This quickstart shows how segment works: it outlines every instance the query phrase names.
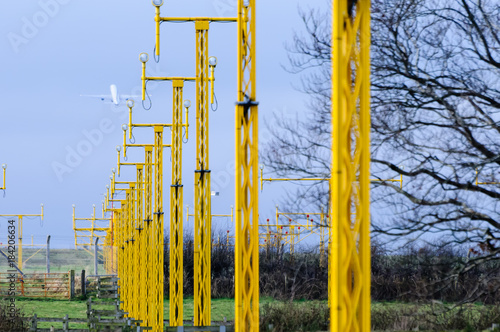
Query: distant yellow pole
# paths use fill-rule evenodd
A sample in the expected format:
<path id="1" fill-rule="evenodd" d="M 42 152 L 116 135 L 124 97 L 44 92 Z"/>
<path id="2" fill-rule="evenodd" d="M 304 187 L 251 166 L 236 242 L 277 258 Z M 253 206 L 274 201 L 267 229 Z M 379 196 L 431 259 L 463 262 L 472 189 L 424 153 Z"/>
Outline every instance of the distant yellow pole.
<path id="1" fill-rule="evenodd" d="M 209 97 L 208 84 L 209 80 L 208 65 L 208 35 L 209 23 L 205 21 L 195 21 L 196 33 L 196 84 L 197 88 L 196 117 L 196 159 L 195 182 L 195 235 L 194 239 L 195 245 L 194 270 L 194 310 L 195 326 L 207 326 L 211 324 L 211 218 L 211 202 L 209 156 Z"/>
<path id="2" fill-rule="evenodd" d="M 23 268 L 23 257 L 22 253 L 23 249 L 22 245 L 23 229 L 23 217 L 24 216 L 20 215 L 18 217 L 18 247 L 19 245 L 18 254 L 18 267 L 22 272 Z"/>

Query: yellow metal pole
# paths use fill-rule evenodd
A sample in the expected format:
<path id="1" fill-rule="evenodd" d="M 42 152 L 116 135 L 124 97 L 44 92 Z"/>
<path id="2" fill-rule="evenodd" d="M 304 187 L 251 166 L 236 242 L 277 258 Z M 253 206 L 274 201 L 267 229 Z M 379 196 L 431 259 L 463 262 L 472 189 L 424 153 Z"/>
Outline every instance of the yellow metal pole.
<path id="1" fill-rule="evenodd" d="M 155 155 L 155 188 L 154 199 L 155 199 L 153 224 L 152 231 L 152 238 L 153 254 L 152 258 L 153 272 L 153 316 L 152 327 L 155 332 L 163 331 L 163 301 L 164 282 L 163 268 L 164 260 L 163 217 L 163 196 L 162 192 L 163 186 L 163 126 L 154 126 L 155 138 L 155 145 L 154 149 Z"/>
<path id="2" fill-rule="evenodd" d="M 18 217 L 18 247 L 19 245 L 18 254 L 18 267 L 22 272 L 23 268 L 23 259 L 22 252 L 23 248 L 22 247 L 23 227 L 22 223 L 23 221 L 23 217 L 24 216 L 20 215 Z"/>
<path id="3" fill-rule="evenodd" d="M 238 0 L 238 98 L 236 110 L 236 207 L 235 283 L 235 331 L 259 331 L 259 244 L 258 221 L 258 192 L 259 186 L 258 175 L 259 171 L 258 158 L 258 109 L 256 99 L 256 60 L 255 44 L 256 40 L 255 15 L 255 0 Z"/>
<path id="4" fill-rule="evenodd" d="M 182 161 L 182 122 L 183 100 L 183 90 L 184 82 L 180 80 L 178 81 L 173 81 L 173 116 L 172 139 L 172 147 L 171 151 L 172 161 L 172 182 L 170 192 L 171 196 L 170 209 L 170 291 L 170 326 L 183 326 L 183 208 Z"/>
<path id="5" fill-rule="evenodd" d="M 129 273 L 130 303 L 130 314 L 129 316 L 134 318 L 137 317 L 138 295 L 136 292 L 137 290 L 136 284 L 137 284 L 135 277 L 138 267 L 135 263 L 137 259 L 136 252 L 136 233 L 137 212 L 136 208 L 137 206 L 136 197 L 137 191 L 136 187 L 136 183 L 131 183 L 130 186 L 130 203 L 131 209 L 130 209 L 129 232 L 129 246 L 130 258 L 128 262 L 129 268 Z"/>
<path id="6" fill-rule="evenodd" d="M 136 214 L 134 244 L 135 252 L 134 273 L 135 301 L 137 305 L 134 317 L 140 321 L 143 316 L 143 306 L 145 305 L 143 297 L 143 284 L 140 282 L 143 276 L 143 272 L 142 265 L 144 257 L 142 250 L 143 246 L 143 222 L 143 179 L 144 165 L 137 165 L 137 190 L 136 203 L 137 209 Z"/>
<path id="7" fill-rule="evenodd" d="M 145 326 L 152 327 L 153 317 L 153 269 L 153 264 L 152 259 L 153 255 L 152 236 L 153 219 L 152 214 L 152 206 L 153 188 L 152 184 L 153 168 L 153 148 L 149 146 L 145 148 L 145 221 L 144 225 L 145 229 L 144 239 L 145 237 L 145 261 L 144 286 L 143 288 L 145 292 L 144 296 L 145 300 L 144 302 L 145 306 L 144 315 L 141 319 L 144 320 Z"/>
<path id="8" fill-rule="evenodd" d="M 208 85 L 209 81 L 208 64 L 208 37 L 209 21 L 195 21 L 196 35 L 196 92 L 196 144 L 197 148 L 195 178 L 195 224 L 194 293 L 194 326 L 207 326 L 211 324 L 211 208 L 210 174 L 209 165 L 209 98 Z"/>
<path id="9" fill-rule="evenodd" d="M 333 1 L 332 14 L 332 155 L 331 177 L 330 184 L 331 200 L 330 204 L 331 228 L 329 244 L 329 282 L 330 332 L 358 331 L 370 331 L 370 252 L 369 187 L 370 143 L 369 139 L 370 127 L 370 62 L 369 58 L 370 46 L 370 0 L 359 0 L 348 7 L 348 0 Z"/>

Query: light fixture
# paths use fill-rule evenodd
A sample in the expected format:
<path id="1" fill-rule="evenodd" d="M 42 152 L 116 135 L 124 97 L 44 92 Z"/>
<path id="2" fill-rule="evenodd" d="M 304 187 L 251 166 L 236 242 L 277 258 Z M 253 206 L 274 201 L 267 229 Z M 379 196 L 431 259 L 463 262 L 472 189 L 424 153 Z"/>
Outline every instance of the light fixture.
<path id="1" fill-rule="evenodd" d="M 210 57 L 209 57 L 208 61 L 210 66 L 215 67 L 216 67 L 217 63 L 217 58 L 213 56 L 212 56 Z"/>
<path id="2" fill-rule="evenodd" d="M 264 164 L 260 164 L 259 167 L 262 171 L 264 168 Z"/>
<path id="3" fill-rule="evenodd" d="M 112 173 L 116 173 L 116 169 L 114 168 L 111 169 Z"/>
<path id="4" fill-rule="evenodd" d="M 109 189 L 109 185 L 106 185 L 106 189 Z"/>
<path id="5" fill-rule="evenodd" d="M 122 125 L 122 130 L 125 131 L 127 131 L 128 126 L 125 124 Z"/>
<path id="6" fill-rule="evenodd" d="M 119 152 L 121 151 L 121 146 L 119 145 L 117 146 L 116 147 L 116 151 Z"/>
<path id="7" fill-rule="evenodd" d="M 149 58 L 149 55 L 146 53 L 141 53 L 139 57 L 140 61 L 143 63 L 144 63 L 148 62 Z"/>
<path id="8" fill-rule="evenodd" d="M 153 5 L 157 7 L 159 7 L 163 5 L 164 1 L 162 0 L 152 0 Z"/>
<path id="9" fill-rule="evenodd" d="M 7 168 L 7 164 L 2 164 L 2 169 L 6 170 Z"/>
<path id="10" fill-rule="evenodd" d="M 128 99 L 127 101 L 127 105 L 129 108 L 133 108 L 135 103 L 133 99 Z"/>
<path id="11" fill-rule="evenodd" d="M 191 107 L 191 103 L 190 100 L 185 100 L 184 102 L 184 106 L 185 108 L 189 108 Z"/>

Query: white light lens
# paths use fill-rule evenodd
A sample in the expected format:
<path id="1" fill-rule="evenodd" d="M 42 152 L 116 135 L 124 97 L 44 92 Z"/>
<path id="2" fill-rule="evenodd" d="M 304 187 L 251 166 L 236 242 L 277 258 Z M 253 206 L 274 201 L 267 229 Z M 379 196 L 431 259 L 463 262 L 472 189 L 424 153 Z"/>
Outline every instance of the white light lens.
<path id="1" fill-rule="evenodd" d="M 72 207 L 75 208 L 75 204 L 73 204 Z"/>
<path id="2" fill-rule="evenodd" d="M 2 164 L 2 167 L 5 171 L 7 168 L 7 164 Z"/>
<path id="3" fill-rule="evenodd" d="M 106 185 L 106 189 L 109 189 L 109 185 Z"/>
<path id="4" fill-rule="evenodd" d="M 127 105 L 129 108 L 133 108 L 135 103 L 133 99 L 129 99 L 128 101 L 127 99 Z"/>
<path id="5" fill-rule="evenodd" d="M 120 152 L 121 150 L 121 146 L 116 146 L 116 151 Z"/>
<path id="6" fill-rule="evenodd" d="M 216 67 L 217 63 L 217 58 L 212 56 L 213 57 L 210 57 L 208 61 L 210 66 Z"/>
<path id="7" fill-rule="evenodd" d="M 146 53 L 141 53 L 139 57 L 140 61 L 143 63 L 144 63 L 148 62 L 149 58 L 148 54 Z"/>
<path id="8" fill-rule="evenodd" d="M 184 107 L 188 108 L 191 107 L 191 103 L 190 100 L 185 100 L 184 103 Z"/>
<path id="9" fill-rule="evenodd" d="M 116 169 L 114 168 L 111 169 L 112 173 L 116 173 Z"/>
<path id="10" fill-rule="evenodd" d="M 128 126 L 125 124 L 122 125 L 122 130 L 125 131 L 127 131 Z"/>
<path id="11" fill-rule="evenodd" d="M 264 164 L 260 164 L 259 166 L 262 171 L 264 168 Z"/>
<path id="12" fill-rule="evenodd" d="M 158 6 L 158 7 L 163 5 L 164 1 L 162 0 L 152 0 L 152 2 L 154 6 Z"/>

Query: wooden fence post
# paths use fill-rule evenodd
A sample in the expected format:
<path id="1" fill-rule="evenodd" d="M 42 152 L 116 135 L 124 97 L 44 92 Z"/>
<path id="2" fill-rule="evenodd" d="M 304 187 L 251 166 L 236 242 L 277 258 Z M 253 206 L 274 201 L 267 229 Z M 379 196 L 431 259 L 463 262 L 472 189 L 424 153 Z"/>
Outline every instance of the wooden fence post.
<path id="1" fill-rule="evenodd" d="M 37 316 L 35 313 L 34 316 L 32 318 L 32 322 L 30 332 L 37 332 Z"/>
<path id="2" fill-rule="evenodd" d="M 67 332 L 68 330 L 69 332 L 68 314 L 66 314 L 65 318 L 64 316 L 63 325 L 63 331 Z"/>
<path id="3" fill-rule="evenodd" d="M 86 295 L 86 289 L 85 274 L 85 270 L 82 270 L 81 275 L 81 284 L 82 296 L 85 297 Z"/>
<path id="4" fill-rule="evenodd" d="M 73 299 L 75 295 L 75 272 L 76 271 L 72 270 L 70 272 L 70 299 Z"/>

